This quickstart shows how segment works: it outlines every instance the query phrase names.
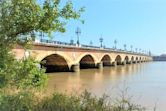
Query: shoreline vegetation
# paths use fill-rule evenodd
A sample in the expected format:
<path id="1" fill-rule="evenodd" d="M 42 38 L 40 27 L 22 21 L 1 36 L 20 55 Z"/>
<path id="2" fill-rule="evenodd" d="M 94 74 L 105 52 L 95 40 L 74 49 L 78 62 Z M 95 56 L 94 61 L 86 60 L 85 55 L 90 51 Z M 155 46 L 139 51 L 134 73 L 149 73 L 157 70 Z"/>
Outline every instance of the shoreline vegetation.
<path id="1" fill-rule="evenodd" d="M 40 95 L 40 96 L 31 91 L 21 91 L 14 94 L 10 94 L 2 93 L 0 95 L 0 111 L 146 111 L 146 108 L 133 102 L 130 97 L 126 97 L 126 95 L 122 93 L 123 94 L 115 99 L 112 99 L 108 96 L 104 94 L 102 95 L 104 96 L 98 97 L 96 96 L 86 90 L 79 95 L 73 94 L 68 95 L 64 93 L 60 93 L 56 92 L 50 96 L 44 96 L 46 97 Z"/>

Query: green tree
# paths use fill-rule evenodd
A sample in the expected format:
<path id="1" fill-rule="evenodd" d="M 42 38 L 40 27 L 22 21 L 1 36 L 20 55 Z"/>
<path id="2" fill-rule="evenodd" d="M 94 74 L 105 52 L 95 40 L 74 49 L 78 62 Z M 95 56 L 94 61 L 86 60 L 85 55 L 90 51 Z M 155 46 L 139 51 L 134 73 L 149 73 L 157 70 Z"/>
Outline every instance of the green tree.
<path id="1" fill-rule="evenodd" d="M 85 9 L 81 8 L 77 11 L 75 11 L 73 7 L 73 3 L 69 1 L 65 5 L 61 6 L 61 0 L 43 0 L 42 4 L 38 2 L 36 1 L 38 0 L 0 0 L 0 81 L 1 87 L 4 87 L 9 84 L 15 85 L 20 87 L 33 86 L 38 86 L 42 85 L 42 81 L 46 80 L 46 76 L 42 76 L 44 75 L 44 71 L 39 69 L 36 64 L 36 63 L 33 59 L 29 58 L 28 59 L 19 61 L 14 59 L 13 55 L 11 53 L 12 48 L 16 45 L 18 44 L 22 45 L 26 48 L 27 43 L 31 44 L 31 40 L 32 40 L 36 37 L 31 35 L 36 32 L 42 32 L 49 35 L 53 32 L 61 32 L 61 33 L 65 32 L 65 26 L 69 19 L 79 19 L 81 14 L 84 10 Z"/>

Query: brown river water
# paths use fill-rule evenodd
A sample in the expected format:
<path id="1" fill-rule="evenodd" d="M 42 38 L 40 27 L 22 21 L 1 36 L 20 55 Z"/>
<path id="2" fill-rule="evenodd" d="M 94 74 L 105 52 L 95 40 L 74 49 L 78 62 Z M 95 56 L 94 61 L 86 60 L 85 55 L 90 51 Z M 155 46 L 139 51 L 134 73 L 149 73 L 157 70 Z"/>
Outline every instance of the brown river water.
<path id="1" fill-rule="evenodd" d="M 49 78 L 48 82 L 47 93 L 51 94 L 52 92 L 56 91 L 68 93 L 80 93 L 80 92 L 85 90 L 85 89 L 94 94 L 98 96 L 100 96 L 104 94 L 106 94 L 112 97 L 116 97 L 117 96 L 123 91 L 127 88 L 127 95 L 132 96 L 132 98 L 135 102 L 144 106 L 150 111 L 154 108 L 155 104 L 157 107 L 157 111 L 166 111 L 166 62 L 149 62 L 147 63 L 134 64 L 130 65 L 113 67 L 105 67 L 101 70 L 102 69 L 83 69 L 78 73 L 69 72 L 53 73 L 48 74 Z"/>

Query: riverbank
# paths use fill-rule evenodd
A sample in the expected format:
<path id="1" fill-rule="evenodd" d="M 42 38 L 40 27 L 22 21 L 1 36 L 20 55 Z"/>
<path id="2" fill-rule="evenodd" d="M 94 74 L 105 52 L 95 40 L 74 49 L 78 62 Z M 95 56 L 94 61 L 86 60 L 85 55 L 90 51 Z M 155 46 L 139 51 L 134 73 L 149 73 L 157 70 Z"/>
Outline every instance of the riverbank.
<path id="1" fill-rule="evenodd" d="M 114 100 L 110 100 L 112 99 L 108 97 L 110 96 L 103 95 L 102 97 L 97 97 L 86 91 L 79 95 L 67 95 L 63 93 L 54 93 L 52 96 L 48 97 L 40 98 L 33 93 L 31 92 L 27 92 L 23 91 L 25 92 L 20 92 L 16 94 L 13 95 L 1 94 L 0 99 L 0 111 L 145 111 L 145 108 L 140 105 L 132 103 L 133 102 L 129 99 L 131 98 L 126 98 L 125 95 L 122 95 L 121 97 Z"/>

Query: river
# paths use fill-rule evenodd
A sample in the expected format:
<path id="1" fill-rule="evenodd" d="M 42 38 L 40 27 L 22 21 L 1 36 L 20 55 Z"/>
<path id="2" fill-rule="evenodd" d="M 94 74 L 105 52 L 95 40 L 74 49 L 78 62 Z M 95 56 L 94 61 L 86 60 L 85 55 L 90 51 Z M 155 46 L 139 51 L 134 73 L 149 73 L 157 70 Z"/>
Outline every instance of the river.
<path id="1" fill-rule="evenodd" d="M 80 93 L 80 92 L 85 90 L 86 89 L 94 94 L 98 96 L 100 96 L 104 94 L 115 97 L 119 95 L 120 93 L 126 89 L 128 89 L 127 92 L 128 95 L 132 96 L 132 98 L 135 102 L 140 104 L 146 107 L 151 111 L 152 111 L 152 109 L 155 105 L 155 103 L 157 107 L 157 111 L 165 111 L 166 107 L 166 62 L 146 62 L 148 63 L 135 64 L 123 66 L 111 67 L 105 67 L 101 70 L 102 69 L 84 69 L 82 70 L 78 73 L 66 72 L 56 73 L 52 73 L 48 74 L 49 78 L 48 83 L 47 92 L 50 93 L 54 91 L 64 92 L 69 93 Z"/>

